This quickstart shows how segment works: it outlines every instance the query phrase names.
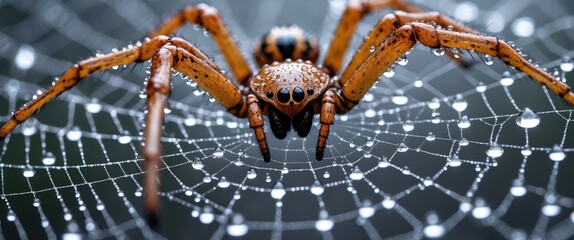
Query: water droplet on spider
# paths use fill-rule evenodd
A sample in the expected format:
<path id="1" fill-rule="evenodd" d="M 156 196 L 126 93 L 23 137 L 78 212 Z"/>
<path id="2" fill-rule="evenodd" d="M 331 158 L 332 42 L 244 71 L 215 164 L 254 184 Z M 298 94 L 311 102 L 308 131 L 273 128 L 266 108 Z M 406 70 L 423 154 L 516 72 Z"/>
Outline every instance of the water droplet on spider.
<path id="1" fill-rule="evenodd" d="M 361 180 L 364 176 L 363 172 L 360 170 L 358 166 L 355 166 L 348 177 L 352 180 Z"/>
<path id="2" fill-rule="evenodd" d="M 373 53 L 375 50 L 376 49 L 375 46 L 370 46 L 369 51 L 371 53 Z"/>
<path id="3" fill-rule="evenodd" d="M 452 104 L 453 110 L 454 108 L 457 112 L 461 112 L 465 110 L 468 106 L 468 104 L 461 94 L 457 94 Z"/>
<path id="4" fill-rule="evenodd" d="M 504 73 L 503 71 L 502 78 L 500 80 L 500 84 L 503 86 L 511 86 L 514 82 L 514 80 L 511 75 L 509 71 L 505 71 Z"/>
<path id="5" fill-rule="evenodd" d="M 286 190 L 285 190 L 284 186 L 281 181 L 277 181 L 273 187 L 271 191 L 271 197 L 278 200 L 282 199 L 286 194 Z"/>
<path id="6" fill-rule="evenodd" d="M 224 153 L 224 151 L 222 147 L 220 146 L 218 146 L 213 152 L 212 156 L 215 158 L 219 158 L 223 157 Z"/>
<path id="7" fill-rule="evenodd" d="M 212 223 L 215 218 L 215 216 L 213 212 L 213 208 L 209 205 L 208 205 L 204 207 L 199 215 L 199 219 L 201 223 L 205 224 L 209 224 Z"/>
<path id="8" fill-rule="evenodd" d="M 436 138 L 437 137 L 433 134 L 435 133 L 429 132 L 426 138 L 427 141 L 434 141 Z"/>
<path id="9" fill-rule="evenodd" d="M 453 156 L 448 159 L 448 162 L 449 166 L 453 167 L 457 167 L 461 166 L 462 163 L 458 155 L 457 154 L 453 154 Z"/>
<path id="10" fill-rule="evenodd" d="M 374 215 L 376 210 L 375 209 L 372 205 L 373 205 L 371 201 L 367 199 L 363 200 L 359 209 L 359 214 L 361 217 L 366 219 L 369 218 Z"/>
<path id="11" fill-rule="evenodd" d="M 533 128 L 539 125 L 540 121 L 540 119 L 536 113 L 526 106 L 518 115 L 516 119 L 516 124 L 523 128 Z"/>
<path id="12" fill-rule="evenodd" d="M 486 85 L 485 86 L 483 82 L 479 82 L 477 86 L 476 87 L 476 91 L 481 93 L 485 92 L 487 88 Z"/>
<path id="13" fill-rule="evenodd" d="M 163 112 L 165 113 L 163 114 L 170 114 L 172 112 L 172 108 L 170 102 L 169 104 L 169 100 L 164 108 Z"/>
<path id="14" fill-rule="evenodd" d="M 320 211 L 318 220 L 315 223 L 315 227 L 318 231 L 322 231 L 323 232 L 331 230 L 334 225 L 334 222 L 328 214 L 326 210 L 325 211 L 324 209 Z"/>
<path id="15" fill-rule="evenodd" d="M 557 144 L 555 144 L 549 154 L 549 158 L 554 161 L 561 161 L 565 159 L 566 158 L 566 154 L 563 150 L 561 146 Z"/>
<path id="16" fill-rule="evenodd" d="M 91 113 L 99 113 L 101 111 L 102 107 L 102 106 L 97 99 L 91 99 L 90 102 L 85 105 L 86 110 Z"/>
<path id="17" fill-rule="evenodd" d="M 515 179 L 511 187 L 510 192 L 513 196 L 518 197 L 524 196 L 527 192 L 527 190 L 524 186 L 523 182 L 521 180 L 517 179 Z"/>
<path id="18" fill-rule="evenodd" d="M 427 103 L 429 104 L 427 104 L 430 109 L 434 110 L 439 109 L 441 104 L 439 99 L 435 97 L 433 98 L 432 98 L 430 102 Z"/>
<path id="19" fill-rule="evenodd" d="M 408 103 L 408 97 L 406 96 L 405 95 L 404 91 L 399 89 L 398 91 L 397 89 L 391 98 L 391 100 L 394 104 L 399 105 L 406 105 L 404 104 Z"/>
<path id="20" fill-rule="evenodd" d="M 255 169 L 252 168 L 248 170 L 247 174 L 247 178 L 249 179 L 253 179 L 257 177 L 257 173 Z"/>
<path id="21" fill-rule="evenodd" d="M 532 150 L 530 146 L 528 145 L 524 145 L 526 146 L 523 146 L 521 150 L 521 154 L 524 156 L 530 156 L 532 154 Z"/>
<path id="22" fill-rule="evenodd" d="M 224 177 L 221 177 L 221 179 L 218 184 L 219 187 L 222 188 L 228 188 L 230 186 L 230 182 Z"/>
<path id="23" fill-rule="evenodd" d="M 317 180 L 314 180 L 310 188 L 311 193 L 318 196 L 319 195 L 320 195 L 324 192 L 324 188 L 320 181 L 316 179 Z"/>
<path id="24" fill-rule="evenodd" d="M 571 56 L 566 56 L 562 58 L 562 61 L 560 65 L 561 70 L 565 72 L 571 72 L 574 68 L 574 64 Z"/>
<path id="25" fill-rule="evenodd" d="M 71 141 L 77 141 L 82 137 L 82 133 L 79 127 L 75 126 L 71 128 L 66 134 L 67 139 Z"/>
<path id="26" fill-rule="evenodd" d="M 382 202 L 382 206 L 386 209 L 390 209 L 394 208 L 395 204 L 396 204 L 395 200 L 394 200 L 389 197 L 385 197 L 383 201 Z"/>
<path id="27" fill-rule="evenodd" d="M 42 159 L 42 163 L 47 166 L 52 165 L 56 162 L 56 158 L 52 152 L 47 152 L 43 158 Z"/>
<path id="28" fill-rule="evenodd" d="M 504 151 L 504 149 L 498 144 L 496 142 L 492 142 L 489 147 L 486 151 L 487 156 L 491 157 L 492 158 L 497 158 L 503 155 Z"/>
<path id="29" fill-rule="evenodd" d="M 459 120 L 457 124 L 459 128 L 464 129 L 468 128 L 472 125 L 471 124 L 470 120 L 469 120 L 467 115 L 462 116 Z"/>
<path id="30" fill-rule="evenodd" d="M 202 169 L 203 169 L 205 165 L 203 161 L 202 160 L 198 158 L 199 159 L 195 159 L 192 163 L 192 167 L 197 170 Z"/>
<path id="31" fill-rule="evenodd" d="M 6 217 L 8 221 L 12 222 L 16 220 L 16 216 L 14 212 L 12 211 L 14 210 L 9 210 L 7 214 L 7 217 Z"/>
<path id="32" fill-rule="evenodd" d="M 330 173 L 327 171 L 325 171 L 323 175 L 323 178 L 328 179 L 330 177 Z"/>
<path id="33" fill-rule="evenodd" d="M 484 60 L 484 62 L 485 64 L 490 66 L 491 65 L 494 63 L 493 59 L 494 58 L 488 55 L 485 55 Z"/>
<path id="34" fill-rule="evenodd" d="M 412 121 L 408 120 L 403 123 L 402 127 L 405 132 L 408 132 L 414 130 L 414 125 Z"/>
<path id="35" fill-rule="evenodd" d="M 30 166 L 26 166 L 23 171 L 23 176 L 27 178 L 31 178 L 35 176 L 35 170 Z"/>
<path id="36" fill-rule="evenodd" d="M 34 49 L 34 48 L 28 45 L 22 45 L 18 50 L 15 57 L 14 58 L 14 62 L 17 68 L 24 71 L 29 69 L 34 65 L 36 58 L 36 53 Z"/>
<path id="37" fill-rule="evenodd" d="M 402 66 L 404 66 L 408 64 L 408 60 L 407 55 L 405 55 L 401 56 L 396 62 L 398 62 L 396 63 Z"/>
<path id="38" fill-rule="evenodd" d="M 237 237 L 244 236 L 249 230 L 248 226 L 244 223 L 244 218 L 241 214 L 237 213 L 235 213 L 230 217 L 230 221 L 227 226 L 226 230 L 229 235 L 235 237 Z"/>
<path id="39" fill-rule="evenodd" d="M 433 50 L 433 54 L 436 56 L 440 56 L 444 55 L 445 51 L 444 48 L 440 47 L 438 48 L 434 48 Z"/>
<path id="40" fill-rule="evenodd" d="M 383 73 L 383 74 L 386 78 L 390 78 L 394 76 L 395 74 L 395 70 L 394 66 L 392 66 L 388 68 L 386 72 Z"/>

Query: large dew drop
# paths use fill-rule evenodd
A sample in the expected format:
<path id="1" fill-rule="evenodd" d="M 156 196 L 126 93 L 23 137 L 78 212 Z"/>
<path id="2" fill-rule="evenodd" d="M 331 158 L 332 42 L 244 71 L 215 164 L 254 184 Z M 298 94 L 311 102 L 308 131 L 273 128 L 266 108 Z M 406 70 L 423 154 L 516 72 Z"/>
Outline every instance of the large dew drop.
<path id="1" fill-rule="evenodd" d="M 286 191 L 281 181 L 277 181 L 275 185 L 273 187 L 271 191 L 271 197 L 278 200 L 283 198 L 286 193 Z"/>
<path id="2" fill-rule="evenodd" d="M 492 158 L 497 158 L 503 155 L 504 151 L 504 150 L 501 146 L 494 142 L 492 143 L 491 143 L 489 147 L 486 151 L 487 156 L 491 157 Z"/>
<path id="3" fill-rule="evenodd" d="M 237 237 L 242 236 L 244 236 L 249 230 L 248 226 L 244 223 L 244 217 L 240 214 L 234 214 L 234 215 L 230 217 L 230 222 L 227 226 L 227 233 L 231 236 Z"/>
<path id="4" fill-rule="evenodd" d="M 516 124 L 523 128 L 533 128 L 539 125 L 540 121 L 540 119 L 536 113 L 530 109 L 531 108 L 526 107 L 519 113 L 516 119 Z"/>

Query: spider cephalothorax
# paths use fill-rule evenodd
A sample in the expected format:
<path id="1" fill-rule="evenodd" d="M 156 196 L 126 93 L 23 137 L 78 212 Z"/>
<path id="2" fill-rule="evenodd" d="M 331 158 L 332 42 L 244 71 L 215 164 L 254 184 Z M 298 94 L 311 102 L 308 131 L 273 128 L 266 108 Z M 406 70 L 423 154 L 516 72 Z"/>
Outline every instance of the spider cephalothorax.
<path id="1" fill-rule="evenodd" d="M 426 13 L 402 0 L 349 0 L 324 59 L 324 69 L 317 66 L 318 49 L 316 40 L 294 25 L 274 28 L 256 46 L 254 54 L 261 70 L 255 75 L 214 7 L 203 4 L 187 7 L 178 14 L 171 18 L 149 35 L 150 39 L 137 46 L 78 62 L 61 75 L 55 84 L 15 112 L 0 130 L 0 140 L 58 95 L 73 87 L 88 75 L 122 65 L 151 60 L 151 72 L 147 87 L 147 109 L 144 132 L 145 183 L 146 209 L 151 227 L 156 227 L 159 202 L 157 176 L 157 170 L 162 154 L 161 144 L 164 113 L 171 90 L 171 70 L 177 70 L 196 83 L 230 113 L 239 118 L 248 118 L 265 162 L 272 161 L 265 134 L 263 116 L 267 116 L 274 135 L 278 138 L 285 138 L 292 127 L 302 137 L 307 136 L 312 127 L 313 116 L 318 113 L 320 122 L 315 156 L 318 161 L 322 159 L 330 129 L 336 114 L 344 114 L 357 105 L 382 74 L 418 42 L 427 47 L 444 50 L 455 61 L 464 66 L 465 61 L 449 49 L 460 49 L 495 57 L 521 71 L 574 106 L 574 95 L 568 86 L 528 61 L 508 44 L 497 38 L 482 35 L 458 22 L 439 13 Z M 212 35 L 226 60 L 235 79 L 235 83 L 221 71 L 219 67 L 193 45 L 180 38 L 165 37 L 175 32 L 184 22 L 200 25 Z M 387 15 L 378 22 L 341 73 L 343 58 L 355 29 L 359 22 L 368 12 L 391 6 L 399 11 Z"/>

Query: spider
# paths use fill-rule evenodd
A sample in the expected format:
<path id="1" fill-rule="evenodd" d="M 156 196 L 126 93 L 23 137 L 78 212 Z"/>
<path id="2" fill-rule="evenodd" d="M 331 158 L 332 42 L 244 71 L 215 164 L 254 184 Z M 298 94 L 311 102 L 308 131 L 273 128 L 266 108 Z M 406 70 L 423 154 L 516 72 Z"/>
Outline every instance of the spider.
<path id="1" fill-rule="evenodd" d="M 319 53 L 317 40 L 295 25 L 275 27 L 255 45 L 254 57 L 261 70 L 253 73 L 216 9 L 203 3 L 187 7 L 156 28 L 141 45 L 78 62 L 63 73 L 53 86 L 15 112 L 0 130 L 0 140 L 4 138 L 18 126 L 55 97 L 76 85 L 83 77 L 117 66 L 151 60 L 151 71 L 147 89 L 147 112 L 145 120 L 143 155 L 145 159 L 145 204 L 149 225 L 157 229 L 159 200 L 158 192 L 157 169 L 162 154 L 161 143 L 164 112 L 171 89 L 171 71 L 175 69 L 193 80 L 231 114 L 239 118 L 248 118 L 249 126 L 253 129 L 264 161 L 270 163 L 271 157 L 263 127 L 266 115 L 274 137 L 284 139 L 292 128 L 301 137 L 306 137 L 311 130 L 314 115 L 319 114 L 320 124 L 315 156 L 318 161 L 322 159 L 330 129 L 336 114 L 343 114 L 354 108 L 382 74 L 418 42 L 427 47 L 443 49 L 453 60 L 466 67 L 471 63 L 450 49 L 462 49 L 497 57 L 507 64 L 521 71 L 537 82 L 545 86 L 568 103 L 574 106 L 574 95 L 568 86 L 526 60 L 507 43 L 494 37 L 486 36 L 456 21 L 437 12 L 426 12 L 402 0 L 350 0 L 347 5 L 336 29 L 322 65 L 317 64 Z M 220 49 L 236 81 L 232 81 L 217 65 L 193 45 L 180 38 L 168 37 L 185 23 L 197 24 L 209 32 Z M 397 11 L 387 15 L 375 25 L 348 65 L 340 72 L 343 58 L 356 27 L 363 17 L 370 12 L 390 7 Z"/>

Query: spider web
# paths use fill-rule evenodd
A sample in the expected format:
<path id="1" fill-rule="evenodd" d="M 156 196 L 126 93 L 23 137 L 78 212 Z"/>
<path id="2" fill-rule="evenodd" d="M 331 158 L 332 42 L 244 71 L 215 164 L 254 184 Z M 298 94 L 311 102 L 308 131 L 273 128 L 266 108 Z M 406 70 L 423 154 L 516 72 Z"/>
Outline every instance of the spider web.
<path id="1" fill-rule="evenodd" d="M 247 120 L 234 118 L 199 89 L 176 76 L 162 141 L 165 154 L 161 171 L 162 231 L 157 235 L 147 227 L 143 211 L 141 146 L 144 100 L 140 97 L 148 63 L 108 71 L 86 78 L 79 86 L 58 97 L 1 143 L 0 164 L 0 238 L 49 238 L 77 239 L 84 238 L 182 238 L 217 239 L 242 236 L 247 239 L 308 239 L 455 238 L 568 239 L 574 236 L 574 152 L 573 110 L 560 99 L 497 60 L 473 54 L 479 62 L 470 70 L 463 70 L 446 57 L 440 57 L 428 48 L 416 46 L 407 57 L 384 75 L 357 107 L 347 114 L 338 116 L 332 128 L 323 162 L 314 161 L 318 124 L 305 139 L 292 134 L 280 142 L 267 131 L 272 157 L 271 164 L 264 163 Z M 0 118 L 5 122 L 13 111 L 51 84 L 52 80 L 76 61 L 132 43 L 184 5 L 162 1 L 64 1 L 0 0 Z M 534 60 L 562 80 L 573 78 L 571 62 L 562 58 L 572 55 L 574 8 L 569 1 L 520 1 L 516 0 L 463 2 L 442 0 L 430 2 L 417 1 L 420 6 L 445 13 L 507 40 L 511 40 Z M 273 25 L 296 23 L 318 36 L 324 53 L 345 3 L 339 0 L 327 1 L 289 1 L 211 2 L 221 12 L 246 55 L 250 54 L 253 42 Z M 200 29 L 188 26 L 177 32 L 226 67 L 211 38 Z M 352 49 L 357 48 L 374 23 L 389 11 L 370 14 L 360 25 L 352 43 Z"/>

